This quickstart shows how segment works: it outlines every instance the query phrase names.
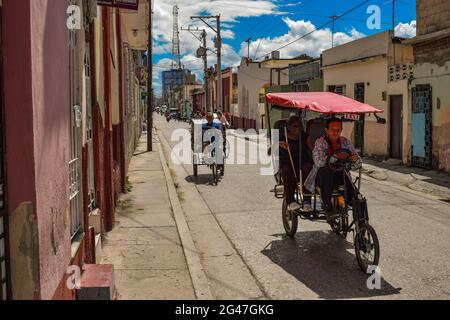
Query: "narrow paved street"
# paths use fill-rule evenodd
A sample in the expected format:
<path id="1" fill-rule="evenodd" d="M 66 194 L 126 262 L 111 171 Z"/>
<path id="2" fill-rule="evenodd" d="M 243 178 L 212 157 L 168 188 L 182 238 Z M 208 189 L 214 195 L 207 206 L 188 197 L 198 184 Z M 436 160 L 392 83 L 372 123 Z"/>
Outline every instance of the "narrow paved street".
<path id="1" fill-rule="evenodd" d="M 285 237 L 281 219 L 281 200 L 277 200 L 270 191 L 274 184 L 273 177 L 259 175 L 260 165 L 227 165 L 225 177 L 215 186 L 211 184 L 210 170 L 206 167 L 200 167 L 198 178 L 192 177 L 192 165 L 177 166 L 170 163 L 171 172 L 195 243 L 210 283 L 212 293 L 218 298 L 307 299 L 424 299 L 431 298 L 450 299 L 450 231 L 450 205 L 420 193 L 404 191 L 394 186 L 364 176 L 362 191 L 368 199 L 371 222 L 378 234 L 381 247 L 381 257 L 380 264 L 382 279 L 380 290 L 368 290 L 366 284 L 367 278 L 360 270 L 356 262 L 352 243 L 341 239 L 332 234 L 327 224 L 309 222 L 301 220 L 295 240 Z M 155 126 L 162 143 L 166 145 L 165 156 L 169 159 L 167 143 L 172 147 L 179 142 L 170 141 L 173 129 L 190 127 L 187 123 L 173 121 L 169 123 L 157 116 Z"/>

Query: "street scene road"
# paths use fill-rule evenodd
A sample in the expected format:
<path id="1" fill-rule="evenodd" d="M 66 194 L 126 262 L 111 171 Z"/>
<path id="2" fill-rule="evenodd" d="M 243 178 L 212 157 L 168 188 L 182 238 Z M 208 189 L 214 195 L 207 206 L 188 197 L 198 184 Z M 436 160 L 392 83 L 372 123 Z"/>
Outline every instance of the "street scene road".
<path id="1" fill-rule="evenodd" d="M 38 0 L 0 0 L 0 302 L 14 300 L 144 300 L 165 314 L 160 319 L 197 315 L 212 318 L 220 303 L 226 312 L 248 316 L 239 310 L 241 302 L 257 309 L 252 315 L 262 316 L 261 307 L 273 307 L 275 317 L 291 312 L 283 300 L 450 300 L 450 0 Z"/>
<path id="2" fill-rule="evenodd" d="M 450 299 L 450 255 L 448 243 L 450 239 L 450 207 L 448 203 L 432 199 L 425 194 L 398 189 L 396 185 L 387 185 L 367 176 L 363 176 L 362 191 L 368 200 L 371 223 L 378 233 L 381 249 L 380 269 L 382 277 L 380 289 L 368 290 L 367 285 L 368 275 L 363 275 L 356 262 L 351 235 L 346 241 L 333 234 L 328 224 L 300 220 L 298 232 L 293 240 L 285 236 L 281 218 L 281 200 L 276 199 L 270 191 L 274 185 L 273 177 L 260 175 L 260 165 L 226 164 L 226 174 L 216 186 L 211 183 L 211 171 L 206 167 L 201 167 L 197 178 L 193 177 L 191 164 L 181 166 L 171 165 L 171 171 L 182 198 L 181 203 L 187 213 L 188 225 L 193 211 L 191 199 L 204 202 L 204 216 L 212 215 L 214 219 L 195 219 L 190 222 L 191 231 L 199 233 L 193 236 L 205 267 L 213 293 L 219 298 L 315 299 Z M 189 129 L 189 124 L 159 118 L 155 124 L 160 139 L 167 142 L 172 148 L 179 142 L 171 140 L 173 131 L 180 128 Z M 224 235 L 223 243 L 205 245 L 205 238 L 213 242 L 213 238 Z M 212 262 L 210 256 L 219 257 L 219 265 Z M 221 282 L 231 276 L 240 281 Z M 206 225 L 198 227 L 199 221 L 203 221 Z M 246 145 L 256 142 L 245 141 Z M 239 154 L 246 150 L 237 150 Z"/>

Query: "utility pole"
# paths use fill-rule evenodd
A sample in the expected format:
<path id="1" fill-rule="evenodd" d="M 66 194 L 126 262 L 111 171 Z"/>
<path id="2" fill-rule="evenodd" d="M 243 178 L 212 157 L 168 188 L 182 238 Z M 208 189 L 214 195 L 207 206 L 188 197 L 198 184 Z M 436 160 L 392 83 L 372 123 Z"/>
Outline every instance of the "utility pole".
<path id="1" fill-rule="evenodd" d="M 223 111 L 224 106 L 223 103 L 223 89 L 222 76 L 221 65 L 222 67 L 221 58 L 221 50 L 222 46 L 221 31 L 220 19 L 220 15 L 218 15 L 217 18 L 217 34 L 216 43 L 217 55 L 218 73 L 217 78 L 218 84 L 218 88 L 217 92 L 218 96 L 217 104 L 218 102 L 217 110 L 224 112 Z"/>
<path id="2" fill-rule="evenodd" d="M 392 38 L 394 41 L 395 35 L 395 0 L 392 0 Z M 394 64 L 395 66 L 396 64 L 396 45 L 397 44 L 393 43 L 393 52 L 394 58 L 393 56 Z"/>
<path id="3" fill-rule="evenodd" d="M 392 0 L 392 29 L 395 33 L 395 0 Z"/>
<path id="4" fill-rule="evenodd" d="M 249 38 L 244 42 L 247 42 L 248 51 L 247 58 L 249 62 L 250 59 L 250 43 L 252 39 L 253 38 Z"/>
<path id="5" fill-rule="evenodd" d="M 147 92 L 147 103 L 148 101 L 147 108 L 147 151 L 152 153 L 153 149 L 153 143 L 152 145 L 153 138 L 153 134 L 152 130 L 153 126 L 153 90 L 152 81 L 153 77 L 152 76 L 153 72 L 152 63 L 152 57 L 153 53 L 152 48 L 152 25 L 153 21 L 152 17 L 153 11 L 152 5 L 152 1 L 149 0 L 149 10 L 148 41 L 147 68 L 148 67 Z"/>
<path id="6" fill-rule="evenodd" d="M 191 19 L 199 19 L 202 21 L 211 29 L 216 33 L 215 47 L 217 50 L 217 89 L 217 110 L 223 111 L 222 79 L 221 66 L 221 50 L 222 46 L 221 31 L 220 15 L 215 16 L 191 16 Z M 205 19 L 216 19 L 217 24 L 216 28 L 210 25 Z"/>
<path id="7" fill-rule="evenodd" d="M 207 45 L 207 40 L 206 38 L 207 34 L 205 29 L 199 29 L 198 26 L 195 30 L 190 28 L 186 29 L 181 28 L 181 30 L 186 31 L 188 31 L 196 38 L 202 43 L 202 47 L 197 51 L 197 58 L 198 58 L 202 57 L 204 62 L 204 92 L 205 90 L 204 103 L 205 109 L 207 112 L 210 111 L 209 104 L 209 93 L 208 78 L 209 80 L 208 73 L 208 65 L 207 50 L 208 52 Z M 198 38 L 194 33 L 195 32 L 202 32 L 201 37 L 202 38 Z"/>
<path id="8" fill-rule="evenodd" d="M 208 70 L 207 51 L 206 37 L 207 35 L 206 30 L 203 30 L 202 34 L 204 53 L 203 51 L 204 67 L 204 84 L 205 98 L 204 96 L 205 104 L 205 110 L 209 110 L 209 102 L 208 98 L 209 94 L 208 77 Z"/>
<path id="9" fill-rule="evenodd" d="M 334 42 L 335 26 L 335 22 L 338 17 L 339 16 L 334 15 L 330 18 L 332 18 L 332 48 L 334 48 Z"/>

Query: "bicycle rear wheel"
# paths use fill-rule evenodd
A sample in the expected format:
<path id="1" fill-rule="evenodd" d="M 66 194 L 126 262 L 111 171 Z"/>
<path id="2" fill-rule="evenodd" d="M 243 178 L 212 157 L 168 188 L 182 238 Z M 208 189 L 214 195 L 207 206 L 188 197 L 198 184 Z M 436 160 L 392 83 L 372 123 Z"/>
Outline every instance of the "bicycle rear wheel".
<path id="1" fill-rule="evenodd" d="M 212 172 L 213 178 L 213 182 L 217 187 L 218 183 L 219 176 L 217 163 L 216 165 L 215 163 L 211 165 Z"/>

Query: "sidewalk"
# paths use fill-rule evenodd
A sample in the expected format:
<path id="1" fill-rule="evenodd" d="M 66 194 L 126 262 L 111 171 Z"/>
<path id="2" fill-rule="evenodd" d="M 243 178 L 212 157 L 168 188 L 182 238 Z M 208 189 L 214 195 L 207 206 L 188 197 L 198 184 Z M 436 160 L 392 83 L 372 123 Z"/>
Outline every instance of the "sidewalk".
<path id="1" fill-rule="evenodd" d="M 377 180 L 390 182 L 407 187 L 412 190 L 427 193 L 439 198 L 441 200 L 450 202 L 450 174 L 443 172 L 418 168 L 401 165 L 393 160 L 381 161 L 368 158 L 364 158 L 363 173 Z"/>
<path id="2" fill-rule="evenodd" d="M 143 134 L 129 168 L 129 181 L 132 188 L 130 192 L 121 196 L 116 211 L 116 224 L 114 230 L 106 235 L 103 247 L 103 259 L 101 263 L 114 265 L 116 286 L 120 300 L 138 300 L 181 299 L 192 300 L 196 297 L 183 247 L 181 243 L 177 225 L 175 221 L 163 166 L 161 162 L 160 154 L 159 141 L 154 140 L 154 151 L 150 153 L 146 152 L 146 134 Z"/>

